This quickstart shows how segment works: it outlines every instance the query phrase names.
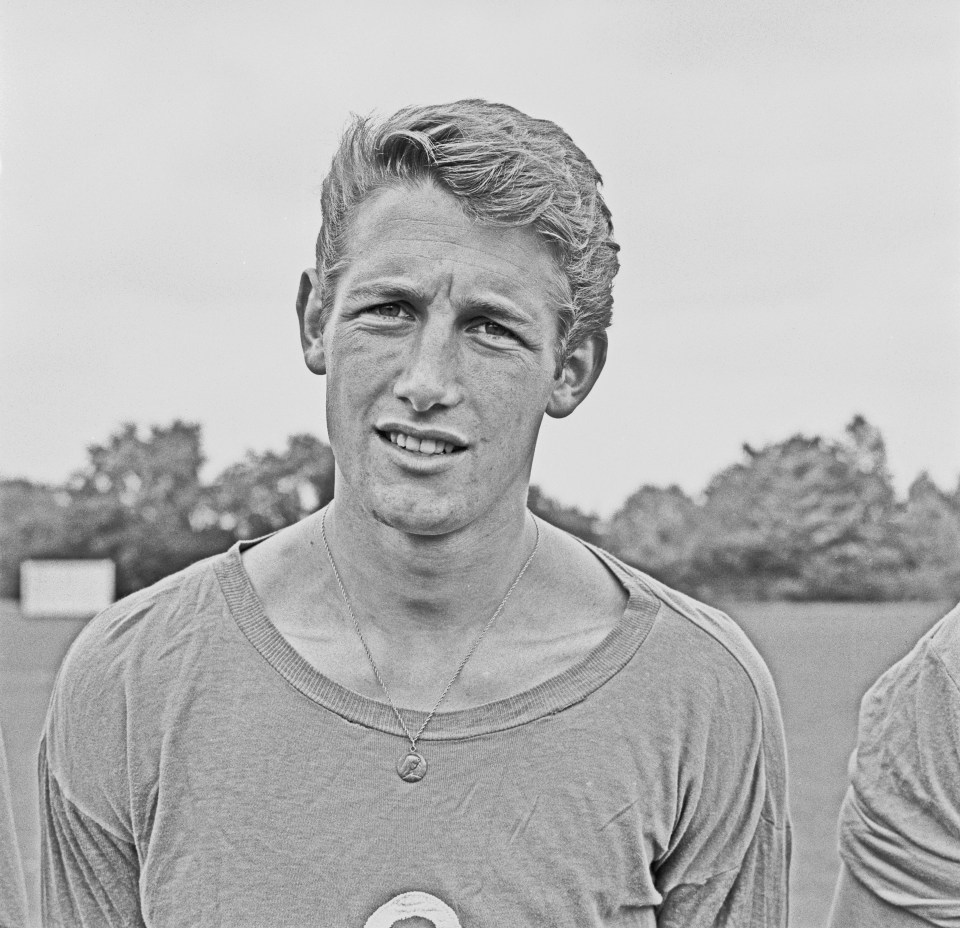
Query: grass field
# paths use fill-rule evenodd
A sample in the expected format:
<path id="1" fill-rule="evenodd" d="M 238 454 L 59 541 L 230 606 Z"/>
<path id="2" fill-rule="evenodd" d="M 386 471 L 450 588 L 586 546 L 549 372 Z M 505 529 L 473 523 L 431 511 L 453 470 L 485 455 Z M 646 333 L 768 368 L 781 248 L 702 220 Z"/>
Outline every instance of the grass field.
<path id="1" fill-rule="evenodd" d="M 838 604 L 737 604 L 724 606 L 744 628 L 766 660 L 776 681 L 783 709 L 789 751 L 791 804 L 795 833 L 791 903 L 791 928 L 820 928 L 825 922 L 836 872 L 835 829 L 837 814 L 846 786 L 846 764 L 855 741 L 857 710 L 862 693 L 885 668 L 904 654 L 931 624 L 949 609 L 948 603 Z M 10 763 L 16 822 L 35 912 L 38 851 L 36 749 L 57 666 L 83 623 L 72 620 L 23 620 L 14 602 L 0 602 L 0 718 Z"/>

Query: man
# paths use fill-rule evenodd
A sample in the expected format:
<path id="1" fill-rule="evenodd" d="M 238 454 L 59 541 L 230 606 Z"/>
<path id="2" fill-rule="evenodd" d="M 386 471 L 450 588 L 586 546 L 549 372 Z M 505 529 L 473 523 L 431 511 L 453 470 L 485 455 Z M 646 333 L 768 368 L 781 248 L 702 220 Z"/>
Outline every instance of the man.
<path id="1" fill-rule="evenodd" d="M 603 368 L 618 251 L 594 166 L 558 126 L 477 100 L 406 109 L 381 122 L 358 120 L 348 129 L 323 187 L 316 267 L 303 274 L 297 302 L 302 346 L 308 369 L 327 378 L 327 427 L 337 463 L 335 503 L 296 525 L 175 576 L 107 611 L 83 634 L 65 663 L 52 704 L 41 760 L 44 801 L 44 904 L 48 923 L 367 927 L 784 925 L 789 844 L 782 729 L 772 683 L 760 659 L 732 622 L 530 516 L 525 502 L 541 418 L 570 415 L 588 394 Z"/>
<path id="2" fill-rule="evenodd" d="M 872 928 L 877 925 L 904 928 L 935 925 L 950 928 L 960 927 L 960 605 L 928 631 L 909 654 L 882 675 L 862 700 L 857 748 L 851 762 L 852 781 L 840 815 L 840 851 L 843 862 L 831 918 L 832 928 Z"/>

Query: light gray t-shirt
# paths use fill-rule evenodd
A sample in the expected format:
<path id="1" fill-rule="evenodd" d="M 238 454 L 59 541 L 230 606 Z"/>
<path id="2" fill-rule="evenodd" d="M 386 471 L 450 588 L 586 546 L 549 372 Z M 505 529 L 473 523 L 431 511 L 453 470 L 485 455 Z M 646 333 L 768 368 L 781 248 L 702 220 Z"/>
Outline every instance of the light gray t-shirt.
<path id="1" fill-rule="evenodd" d="M 47 925 L 252 926 L 388 928 L 401 922 L 439 928 L 638 926 L 785 926 L 789 840 L 782 724 L 771 678 L 758 655 L 731 620 L 598 553 L 630 592 L 623 619 L 605 640 L 575 666 L 524 693 L 477 708 L 436 714 L 419 745 L 430 767 L 420 783 L 403 782 L 394 767 L 407 746 L 389 706 L 347 690 L 319 673 L 294 650 L 267 618 L 235 548 L 110 607 L 83 631 L 64 662 L 53 694 L 41 754 L 43 907 Z M 416 731 L 424 716 L 408 710 L 407 725 Z"/>
<path id="2" fill-rule="evenodd" d="M 851 783 L 840 815 L 840 853 L 851 873 L 877 896 L 938 926 L 960 928 L 960 605 L 926 633 L 909 654 L 882 675 L 864 697 L 861 706 L 856 753 L 851 760 Z"/>
<path id="3" fill-rule="evenodd" d="M 2 732 L 0 729 L 0 928 L 22 928 L 26 923 L 27 904 L 23 872 L 13 818 L 10 783 Z"/>

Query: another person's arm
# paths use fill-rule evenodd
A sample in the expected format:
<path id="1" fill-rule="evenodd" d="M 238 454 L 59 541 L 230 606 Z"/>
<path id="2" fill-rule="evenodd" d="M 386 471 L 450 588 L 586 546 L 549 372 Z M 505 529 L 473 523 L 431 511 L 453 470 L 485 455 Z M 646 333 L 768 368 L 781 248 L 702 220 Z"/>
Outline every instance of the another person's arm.
<path id="1" fill-rule="evenodd" d="M 13 819 L 10 784 L 7 767 L 2 732 L 0 732 L 0 928 L 19 928 L 26 923 L 27 903 L 23 873 Z"/>
<path id="2" fill-rule="evenodd" d="M 833 902 L 830 919 L 830 928 L 877 928 L 882 925 L 886 928 L 929 928 L 931 923 L 900 907 L 896 907 L 884 901 L 850 874 L 846 867 L 842 865 Z"/>
<path id="3" fill-rule="evenodd" d="M 880 677 L 862 701 L 856 750 L 851 760 L 851 783 L 840 814 L 839 847 L 844 866 L 836 891 L 830 928 L 864 928 L 878 925 L 903 926 L 925 925 L 960 928 L 960 607 L 927 634 L 908 655 Z"/>

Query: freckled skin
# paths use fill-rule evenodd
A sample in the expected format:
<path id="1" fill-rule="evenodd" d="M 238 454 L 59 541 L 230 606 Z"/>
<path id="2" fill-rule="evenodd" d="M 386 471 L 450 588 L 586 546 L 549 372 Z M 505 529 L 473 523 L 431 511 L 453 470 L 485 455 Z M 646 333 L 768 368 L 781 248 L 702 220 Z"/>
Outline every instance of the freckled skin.
<path id="1" fill-rule="evenodd" d="M 453 198 L 430 185 L 383 191 L 360 206 L 352 222 L 347 268 L 340 278 L 322 341 L 327 380 L 327 424 L 338 467 L 338 510 L 351 503 L 392 527 L 414 534 L 437 535 L 486 521 L 490 530 L 523 507 L 540 424 L 559 380 L 555 375 L 556 317 L 551 298 L 558 276 L 550 253 L 531 229 L 499 229 L 467 219 Z M 467 450 L 451 456 L 444 470 L 424 474 L 414 473 L 397 463 L 397 449 L 383 441 L 374 426 L 387 420 L 449 430 L 467 442 Z M 491 304 L 508 315 L 491 312 Z"/>

